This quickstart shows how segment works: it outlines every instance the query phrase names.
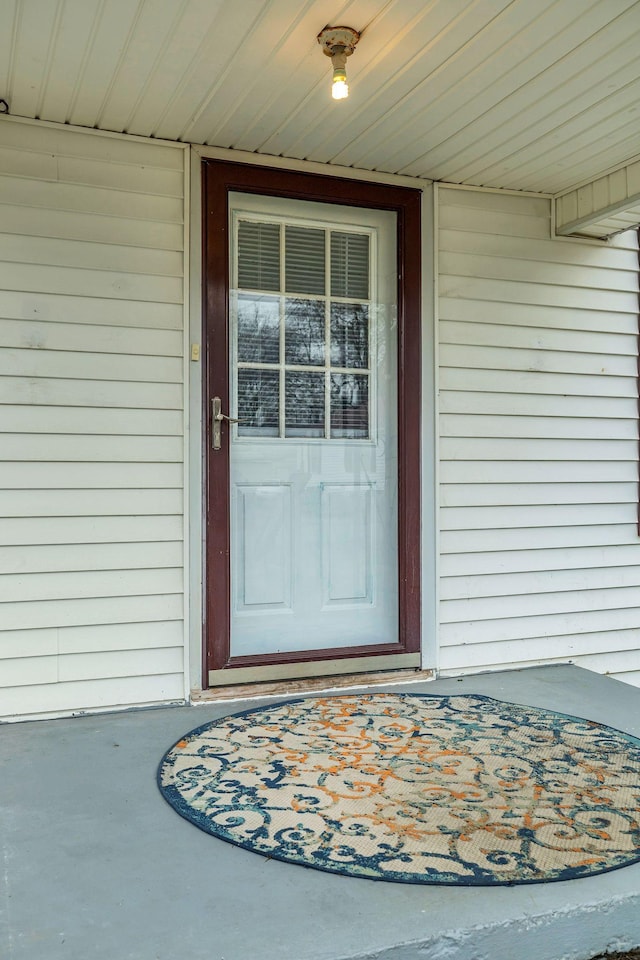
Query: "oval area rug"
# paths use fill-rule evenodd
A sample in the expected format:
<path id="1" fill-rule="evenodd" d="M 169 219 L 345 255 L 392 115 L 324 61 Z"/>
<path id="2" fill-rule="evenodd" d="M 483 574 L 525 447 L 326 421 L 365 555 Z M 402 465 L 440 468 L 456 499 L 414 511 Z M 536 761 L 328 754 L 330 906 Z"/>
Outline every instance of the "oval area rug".
<path id="1" fill-rule="evenodd" d="M 158 772 L 159 790 L 180 815 L 210 834 L 268 857 L 346 875 L 403 882 L 472 885 L 532 883 L 577 878 L 612 870 L 640 860 L 640 739 L 592 721 L 476 695 L 427 695 L 407 693 L 375 693 L 306 698 L 252 709 L 202 725 L 177 742 L 163 757 Z"/>

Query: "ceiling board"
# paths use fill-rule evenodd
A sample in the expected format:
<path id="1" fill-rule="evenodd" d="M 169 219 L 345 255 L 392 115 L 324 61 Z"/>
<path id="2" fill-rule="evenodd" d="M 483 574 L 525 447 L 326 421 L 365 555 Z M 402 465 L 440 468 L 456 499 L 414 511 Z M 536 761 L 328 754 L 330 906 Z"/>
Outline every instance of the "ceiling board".
<path id="1" fill-rule="evenodd" d="M 64 123 L 460 183 L 554 193 L 565 191 L 640 154 L 640 126 L 636 104 L 640 97 L 640 0 L 387 0 L 58 0 L 4 0 L 0 58 L 0 96 L 8 100 L 12 114 Z M 364 32 L 348 67 L 352 96 L 337 104 L 330 99 L 330 64 L 315 39 L 325 24 L 345 23 Z"/>
<path id="2" fill-rule="evenodd" d="M 495 149 L 503 159 L 512 152 L 513 138 L 520 137 L 531 149 L 543 131 L 553 127 L 553 115 L 568 98 L 570 105 L 566 118 L 576 115 L 570 101 L 589 82 L 584 70 L 587 64 L 599 74 L 598 58 L 594 48 L 608 15 L 599 3 L 576 20 L 574 7 L 557 11 L 555 4 L 512 39 L 513 49 L 495 51 L 496 62 L 493 57 L 459 86 L 443 105 L 448 107 L 443 119 L 426 128 L 422 141 L 431 146 L 403 172 L 415 175 L 425 167 L 437 170 L 447 168 L 447 179 L 456 179 L 454 171 Z M 597 78 L 590 102 L 597 101 L 602 96 Z M 618 31 L 608 34 L 608 41 L 614 49 L 619 41 Z M 575 77 L 575 85 L 567 94 L 566 87 Z M 531 126 L 537 122 L 541 129 L 532 133 Z"/>

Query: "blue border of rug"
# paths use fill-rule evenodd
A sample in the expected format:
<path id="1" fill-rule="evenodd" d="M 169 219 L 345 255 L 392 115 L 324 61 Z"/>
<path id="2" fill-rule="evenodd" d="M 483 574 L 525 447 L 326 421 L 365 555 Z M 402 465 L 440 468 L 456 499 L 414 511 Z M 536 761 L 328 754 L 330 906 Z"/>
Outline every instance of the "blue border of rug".
<path id="1" fill-rule="evenodd" d="M 395 873 L 356 873 L 349 869 L 339 869 L 335 863 L 312 862 L 308 859 L 270 849 L 261 850 L 255 843 L 244 842 L 214 829 L 207 815 L 193 808 L 173 785 L 164 786 L 161 781 L 162 769 L 168 757 L 181 741 L 194 737 L 228 718 L 249 716 L 282 706 L 293 705 L 316 699 L 337 699 L 361 696 L 375 696 L 377 692 L 391 694 L 396 697 L 428 700 L 461 697 L 472 698 L 480 701 L 533 711 L 567 720 L 590 724 L 605 731 L 611 731 L 633 746 L 640 748 L 640 738 L 608 724 L 569 714 L 550 708 L 507 701 L 481 694 L 462 692 L 454 693 L 428 694 L 386 690 L 342 694 L 326 693 L 275 701 L 268 704 L 222 715 L 196 727 L 176 740 L 163 755 L 157 768 L 156 782 L 161 795 L 181 817 L 209 835 L 264 858 L 350 878 L 417 885 L 474 887 L 486 887 L 490 886 L 505 887 L 551 883 L 592 877 L 615 871 L 640 862 L 640 841 L 637 853 L 622 863 L 596 868 L 583 869 L 570 868 L 550 877 L 504 880 L 497 874 L 480 877 L 467 877 L 440 871 L 437 876 Z"/>

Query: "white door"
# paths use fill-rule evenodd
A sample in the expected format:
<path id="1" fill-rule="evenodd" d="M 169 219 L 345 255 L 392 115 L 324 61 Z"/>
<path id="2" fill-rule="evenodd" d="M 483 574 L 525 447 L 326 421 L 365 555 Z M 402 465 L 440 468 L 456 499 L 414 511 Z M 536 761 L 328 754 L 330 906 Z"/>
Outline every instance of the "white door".
<path id="1" fill-rule="evenodd" d="M 231 654 L 233 658 L 337 650 L 398 643 L 397 362 L 395 213 L 236 193 L 230 194 L 230 381 L 233 424 L 230 435 Z"/>

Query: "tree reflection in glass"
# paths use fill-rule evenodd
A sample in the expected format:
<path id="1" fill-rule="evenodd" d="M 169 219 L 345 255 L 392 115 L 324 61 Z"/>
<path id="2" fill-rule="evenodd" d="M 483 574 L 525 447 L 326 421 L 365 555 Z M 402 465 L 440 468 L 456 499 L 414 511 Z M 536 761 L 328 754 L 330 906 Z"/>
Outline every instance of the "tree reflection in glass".
<path id="1" fill-rule="evenodd" d="M 302 299 L 294 299 L 288 298 L 285 302 L 285 362 L 289 364 L 310 365 L 324 365 L 325 359 L 325 315 L 324 302 Z"/>
<path id="2" fill-rule="evenodd" d="M 238 318 L 238 361 L 245 362 L 278 363 L 280 347 L 279 326 L 279 298 L 272 297 L 240 294 L 238 298 L 237 314 Z"/>
<path id="3" fill-rule="evenodd" d="M 238 370 L 238 434 L 242 436 L 279 436 L 279 371 L 262 370 L 251 368 Z"/>
<path id="4" fill-rule="evenodd" d="M 367 368 L 369 360 L 369 313 L 368 306 L 364 304 L 355 304 L 333 303 L 331 307 L 331 319 L 330 323 L 331 335 L 331 363 L 332 367 L 353 368 Z"/>
<path id="5" fill-rule="evenodd" d="M 364 375 L 344 374 L 331 374 L 331 436 L 339 438 L 360 439 L 369 438 L 369 415 L 368 376 Z"/>
<path id="6" fill-rule="evenodd" d="M 325 401 L 324 374 L 318 373 L 287 371 L 285 375 L 285 436 L 325 437 Z"/>

